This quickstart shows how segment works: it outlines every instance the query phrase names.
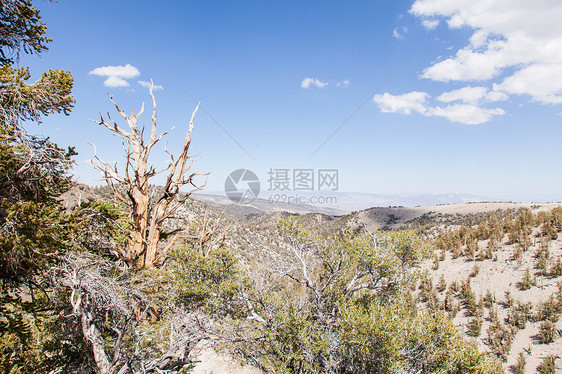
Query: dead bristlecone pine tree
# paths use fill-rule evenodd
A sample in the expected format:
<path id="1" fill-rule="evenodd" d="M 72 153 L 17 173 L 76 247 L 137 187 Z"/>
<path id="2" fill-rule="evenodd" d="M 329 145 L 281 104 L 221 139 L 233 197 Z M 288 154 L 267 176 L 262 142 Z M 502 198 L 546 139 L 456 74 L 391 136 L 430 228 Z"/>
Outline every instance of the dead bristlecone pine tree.
<path id="1" fill-rule="evenodd" d="M 130 132 L 121 127 L 107 113 L 107 120 L 100 114 L 100 120 L 94 122 L 104 126 L 122 139 L 126 153 L 125 163 L 123 172 L 119 172 L 116 164 L 112 166 L 95 155 L 92 163 L 95 168 L 100 170 L 107 184 L 117 199 L 127 204 L 130 210 L 134 226 L 128 247 L 116 254 L 128 263 L 137 268 L 154 267 L 166 254 L 171 247 L 181 236 L 180 229 L 163 236 L 163 224 L 166 219 L 171 218 L 176 210 L 195 192 L 203 188 L 207 182 L 197 185 L 194 179 L 198 176 L 208 175 L 190 171 L 194 159 L 189 153 L 192 131 L 194 127 L 194 120 L 199 104 L 192 113 L 184 143 L 179 156 L 166 151 L 170 158 L 168 166 L 162 170 L 157 170 L 149 161 L 149 156 L 152 149 L 168 132 L 157 135 L 157 108 L 152 85 L 150 89 L 153 105 L 151 129 L 148 141 L 143 138 L 144 126 L 139 129 L 137 122 L 144 110 L 144 102 L 139 113 L 128 115 L 110 98 L 117 111 L 128 124 Z M 149 180 L 160 173 L 167 173 L 165 185 L 157 196 L 149 196 Z M 180 189 L 188 184 L 190 190 L 180 194 Z"/>

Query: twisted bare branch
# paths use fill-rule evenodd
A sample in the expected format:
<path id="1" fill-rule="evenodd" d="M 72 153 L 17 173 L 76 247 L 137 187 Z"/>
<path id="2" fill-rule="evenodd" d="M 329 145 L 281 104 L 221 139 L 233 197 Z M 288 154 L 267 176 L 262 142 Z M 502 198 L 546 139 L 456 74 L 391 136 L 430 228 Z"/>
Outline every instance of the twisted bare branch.
<path id="1" fill-rule="evenodd" d="M 191 143 L 191 136 L 195 123 L 195 117 L 199 104 L 192 113 L 183 146 L 178 156 L 174 156 L 166 147 L 165 152 L 171 157 L 168 166 L 161 170 L 157 170 L 149 161 L 149 156 L 152 149 L 169 131 L 157 135 L 157 107 L 152 85 L 149 90 L 153 105 L 150 135 L 146 144 L 143 138 L 144 127 L 140 128 L 137 123 L 144 110 L 144 103 L 139 112 L 128 115 L 110 98 L 117 111 L 128 124 L 130 131 L 123 130 L 108 114 L 106 121 L 102 116 L 97 123 L 105 127 L 123 139 L 126 149 L 125 171 L 123 175 L 118 172 L 117 165 L 112 165 L 102 160 L 95 153 L 93 166 L 101 172 L 104 179 L 116 197 L 129 205 L 136 230 L 132 234 L 132 239 L 129 248 L 129 261 L 140 267 L 152 267 L 165 254 L 176 239 L 163 244 L 161 240 L 164 220 L 168 219 L 190 198 L 193 193 L 202 189 L 207 183 L 198 184 L 194 181 L 197 177 L 208 175 L 195 172 L 189 173 L 194 161 L 193 156 L 188 153 Z M 168 172 L 164 187 L 160 195 L 151 199 L 148 192 L 149 180 L 155 176 L 164 172 Z M 188 185 L 192 189 L 186 193 L 180 193 L 181 188 Z M 116 184 L 121 184 L 119 189 Z"/>

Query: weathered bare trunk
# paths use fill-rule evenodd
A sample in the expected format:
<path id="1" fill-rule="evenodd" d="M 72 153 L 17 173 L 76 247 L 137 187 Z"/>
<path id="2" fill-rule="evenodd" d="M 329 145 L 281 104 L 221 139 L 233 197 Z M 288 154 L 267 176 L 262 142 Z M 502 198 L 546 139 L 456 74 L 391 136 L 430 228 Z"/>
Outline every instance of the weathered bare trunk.
<path id="1" fill-rule="evenodd" d="M 82 311 L 80 319 L 81 319 L 82 331 L 85 337 L 91 344 L 94 357 L 97 366 L 101 374 L 112 374 L 112 366 L 107 355 L 104 350 L 105 344 L 104 340 L 100 332 L 95 325 L 87 316 L 87 312 Z"/>
<path id="2" fill-rule="evenodd" d="M 168 218 L 190 197 L 192 193 L 203 188 L 205 184 L 197 186 L 192 178 L 204 174 L 194 173 L 186 175 L 190 169 L 193 161 L 189 151 L 191 140 L 191 135 L 194 125 L 194 118 L 199 106 L 193 111 L 182 150 L 177 159 L 166 150 L 171 159 L 167 168 L 158 171 L 150 164 L 148 158 L 152 148 L 166 133 L 156 136 L 156 103 L 151 87 L 150 92 L 153 102 L 152 124 L 150 138 L 145 144 L 143 137 L 144 127 L 140 131 L 136 124 L 144 109 L 144 104 L 139 113 L 127 115 L 112 101 L 120 115 L 126 120 L 131 130 L 130 133 L 121 128 L 109 117 L 107 122 L 102 116 L 98 123 L 106 127 L 117 134 L 125 141 L 127 153 L 124 175 L 118 173 L 116 165 L 112 166 L 96 156 L 94 167 L 101 171 L 108 185 L 116 197 L 130 206 L 132 218 L 135 224 L 135 231 L 131 233 L 131 240 L 125 260 L 137 267 L 153 267 L 179 236 L 175 235 L 166 243 L 160 243 L 164 221 Z M 165 171 L 169 171 L 163 193 L 157 200 L 153 209 L 149 210 L 150 203 L 148 191 L 149 179 L 156 175 Z M 123 184 L 126 189 L 126 196 L 118 191 L 113 181 Z M 183 195 L 179 195 L 181 186 L 190 185 L 193 189 Z"/>
<path id="3" fill-rule="evenodd" d="M 132 198 L 132 214 L 135 227 L 135 231 L 131 233 L 132 239 L 129 245 L 129 249 L 128 253 L 129 257 L 129 261 L 137 267 L 144 267 L 145 261 L 144 254 L 146 253 L 147 245 L 146 236 L 148 224 L 148 216 L 149 200 L 148 195 L 136 187 L 131 194 Z"/>
<path id="4" fill-rule="evenodd" d="M 146 262 L 149 267 L 153 266 L 157 260 L 158 252 L 159 247 L 158 246 L 163 227 L 163 221 L 168 204 L 161 204 L 157 203 L 155 209 L 150 226 L 147 237 L 147 243 Z"/>

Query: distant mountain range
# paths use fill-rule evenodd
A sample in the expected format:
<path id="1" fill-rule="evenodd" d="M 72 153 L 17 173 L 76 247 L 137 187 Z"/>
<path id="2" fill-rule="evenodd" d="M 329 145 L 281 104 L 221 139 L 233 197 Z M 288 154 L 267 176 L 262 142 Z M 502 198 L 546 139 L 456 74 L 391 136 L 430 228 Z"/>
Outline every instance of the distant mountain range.
<path id="1" fill-rule="evenodd" d="M 322 213 L 332 215 L 341 215 L 376 207 L 404 207 L 429 206 L 447 204 L 463 204 L 469 202 L 476 202 L 485 201 L 482 197 L 465 194 L 444 194 L 434 195 L 430 194 L 408 195 L 387 195 L 360 193 L 330 192 L 320 193 L 270 193 L 259 198 L 248 204 L 236 204 L 223 195 L 198 193 L 193 195 L 195 199 L 223 209 L 227 213 L 242 216 L 254 213 L 281 211 L 286 211 L 292 213 Z"/>

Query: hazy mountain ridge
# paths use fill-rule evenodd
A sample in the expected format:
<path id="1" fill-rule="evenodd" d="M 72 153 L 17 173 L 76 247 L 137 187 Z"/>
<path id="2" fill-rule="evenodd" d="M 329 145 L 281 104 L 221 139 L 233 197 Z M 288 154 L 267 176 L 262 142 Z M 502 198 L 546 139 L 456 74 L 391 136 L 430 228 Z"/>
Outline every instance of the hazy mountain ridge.
<path id="1" fill-rule="evenodd" d="M 427 206 L 446 204 L 461 204 L 469 202 L 478 202 L 487 200 L 478 196 L 466 194 L 436 194 L 387 195 L 362 193 L 352 193 L 335 191 L 317 192 L 290 192 L 283 196 L 286 201 L 281 200 L 274 192 L 269 191 L 268 193 L 248 204 L 236 204 L 223 195 L 218 193 L 211 194 L 205 193 L 197 193 L 193 195 L 194 199 L 205 202 L 211 205 L 224 207 L 226 213 L 243 216 L 247 214 L 256 213 L 258 209 L 265 212 L 278 211 L 285 211 L 293 213 L 322 213 L 332 215 L 342 215 L 375 207 L 404 207 Z M 299 204 L 292 202 L 299 198 L 310 203 Z M 322 199 L 323 204 L 309 202 L 318 198 Z"/>

